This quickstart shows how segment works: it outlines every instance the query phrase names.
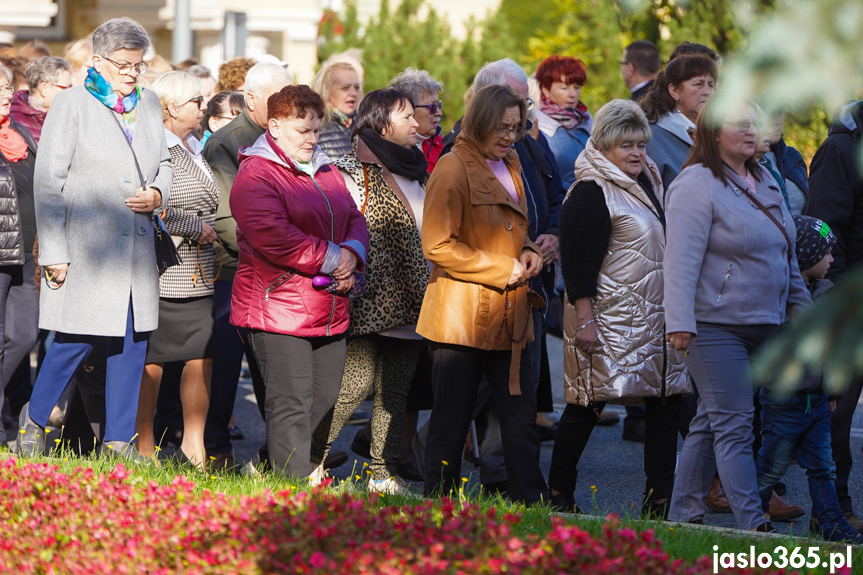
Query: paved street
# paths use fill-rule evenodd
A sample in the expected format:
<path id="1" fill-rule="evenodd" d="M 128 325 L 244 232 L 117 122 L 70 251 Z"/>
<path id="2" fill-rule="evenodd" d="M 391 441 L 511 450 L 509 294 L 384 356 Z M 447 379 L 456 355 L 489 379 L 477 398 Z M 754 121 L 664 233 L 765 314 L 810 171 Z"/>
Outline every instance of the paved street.
<path id="1" fill-rule="evenodd" d="M 579 465 L 579 480 L 575 498 L 581 508 L 587 510 L 593 508 L 591 486 L 596 486 L 596 503 L 600 512 L 637 513 L 644 488 L 644 475 L 641 467 L 643 456 L 642 445 L 621 440 L 622 423 L 612 427 L 597 427 Z M 264 441 L 264 427 L 257 409 L 250 380 L 241 381 L 241 389 L 238 395 L 235 414 L 246 436 L 245 440 L 234 443 L 238 460 L 246 461 L 252 458 L 257 449 Z M 858 408 L 852 433 L 852 451 L 856 460 L 852 476 L 852 494 L 858 506 L 858 511 L 863 512 L 863 452 L 863 409 Z M 556 410 L 560 412 L 564 408 L 563 391 L 562 341 L 549 335 L 548 342 Z M 366 460 L 357 456 L 350 451 L 351 440 L 359 427 L 348 426 L 344 429 L 333 449 L 348 452 L 349 458 L 347 463 L 331 471 L 331 475 L 338 478 L 347 478 L 353 468 L 360 469 Z M 805 475 L 800 468 L 793 464 L 785 478 L 788 490 L 785 500 L 801 505 L 808 510 L 810 504 Z M 736 527 L 732 514 L 707 514 L 705 524 L 729 527 Z M 551 442 L 543 444 L 541 461 L 544 472 L 548 471 L 552 448 Z M 808 532 L 808 513 L 792 526 L 795 534 L 804 535 Z M 472 484 L 478 481 L 478 470 L 465 463 L 462 467 L 462 475 L 470 478 Z M 791 523 L 776 524 L 780 532 L 790 532 Z M 625 413 L 623 407 L 609 406 L 623 417 Z M 361 408 L 371 414 L 371 403 L 366 401 Z M 429 415 L 426 411 L 421 418 L 421 422 Z"/>

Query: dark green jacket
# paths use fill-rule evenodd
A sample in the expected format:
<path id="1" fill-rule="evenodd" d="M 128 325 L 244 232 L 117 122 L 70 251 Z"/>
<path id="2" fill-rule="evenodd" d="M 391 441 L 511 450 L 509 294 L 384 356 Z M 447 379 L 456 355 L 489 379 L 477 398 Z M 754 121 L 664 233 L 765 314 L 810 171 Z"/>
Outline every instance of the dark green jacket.
<path id="1" fill-rule="evenodd" d="M 215 262 L 222 261 L 222 271 L 219 277 L 219 281 L 232 281 L 236 272 L 239 251 L 237 245 L 236 222 L 231 213 L 229 202 L 231 188 L 239 169 L 239 159 L 238 154 L 241 147 L 252 146 L 264 132 L 251 118 L 245 109 L 236 118 L 209 137 L 203 150 L 203 155 L 214 173 L 220 192 L 220 200 L 216 214 L 215 229 L 224 246 L 223 251 L 218 244 L 215 246 L 214 257 Z"/>

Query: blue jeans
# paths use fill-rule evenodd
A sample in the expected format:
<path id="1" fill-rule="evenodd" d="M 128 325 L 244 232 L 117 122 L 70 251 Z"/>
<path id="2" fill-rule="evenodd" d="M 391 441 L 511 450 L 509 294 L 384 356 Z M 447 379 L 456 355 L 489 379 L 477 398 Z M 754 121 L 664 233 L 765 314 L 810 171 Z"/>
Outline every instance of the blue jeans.
<path id="1" fill-rule="evenodd" d="M 806 470 L 813 512 L 824 532 L 830 533 L 844 516 L 839 506 L 835 483 L 835 466 L 832 459 L 830 415 L 828 407 L 828 397 L 826 393 L 802 394 L 779 396 L 767 389 L 762 389 L 760 393 L 762 429 L 762 443 L 757 462 L 758 487 L 763 509 L 767 511 L 774 486 L 784 475 L 795 454 L 800 466 Z"/>

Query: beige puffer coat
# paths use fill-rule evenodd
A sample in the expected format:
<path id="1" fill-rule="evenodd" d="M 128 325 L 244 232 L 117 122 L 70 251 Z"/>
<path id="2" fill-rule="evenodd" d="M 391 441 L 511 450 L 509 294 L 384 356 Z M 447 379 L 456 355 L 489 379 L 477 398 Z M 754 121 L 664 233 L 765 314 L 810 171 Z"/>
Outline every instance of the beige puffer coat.
<path id="1" fill-rule="evenodd" d="M 654 397 L 692 393 L 681 353 L 665 344 L 662 271 L 665 240 L 663 225 L 647 193 L 596 149 L 590 139 L 575 165 L 576 181 L 592 180 L 602 188 L 611 218 L 611 237 L 597 282 L 597 296 L 591 300 L 599 341 L 596 350 L 590 357 L 575 346 L 577 323 L 575 308 L 565 297 L 564 327 L 565 402 L 585 406 L 594 401 L 608 401 L 619 404 L 634 405 L 641 403 L 643 397 Z M 655 163 L 647 159 L 647 170 L 657 197 L 662 198 L 662 185 Z"/>

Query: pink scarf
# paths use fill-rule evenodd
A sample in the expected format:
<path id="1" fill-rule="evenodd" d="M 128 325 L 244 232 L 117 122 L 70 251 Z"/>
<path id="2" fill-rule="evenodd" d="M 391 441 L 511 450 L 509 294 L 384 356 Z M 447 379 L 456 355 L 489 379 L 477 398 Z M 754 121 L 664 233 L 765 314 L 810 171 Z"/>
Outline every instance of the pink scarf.
<path id="1" fill-rule="evenodd" d="M 16 162 L 27 157 L 28 150 L 26 142 L 20 134 L 11 128 L 11 118 L 8 116 L 0 122 L 0 151 L 9 162 Z"/>
<path id="2" fill-rule="evenodd" d="M 586 106 L 580 100 L 575 108 L 567 108 L 559 105 L 552 102 L 543 94 L 541 98 L 540 108 L 542 112 L 559 122 L 567 131 L 575 128 L 588 119 L 588 111 Z"/>

